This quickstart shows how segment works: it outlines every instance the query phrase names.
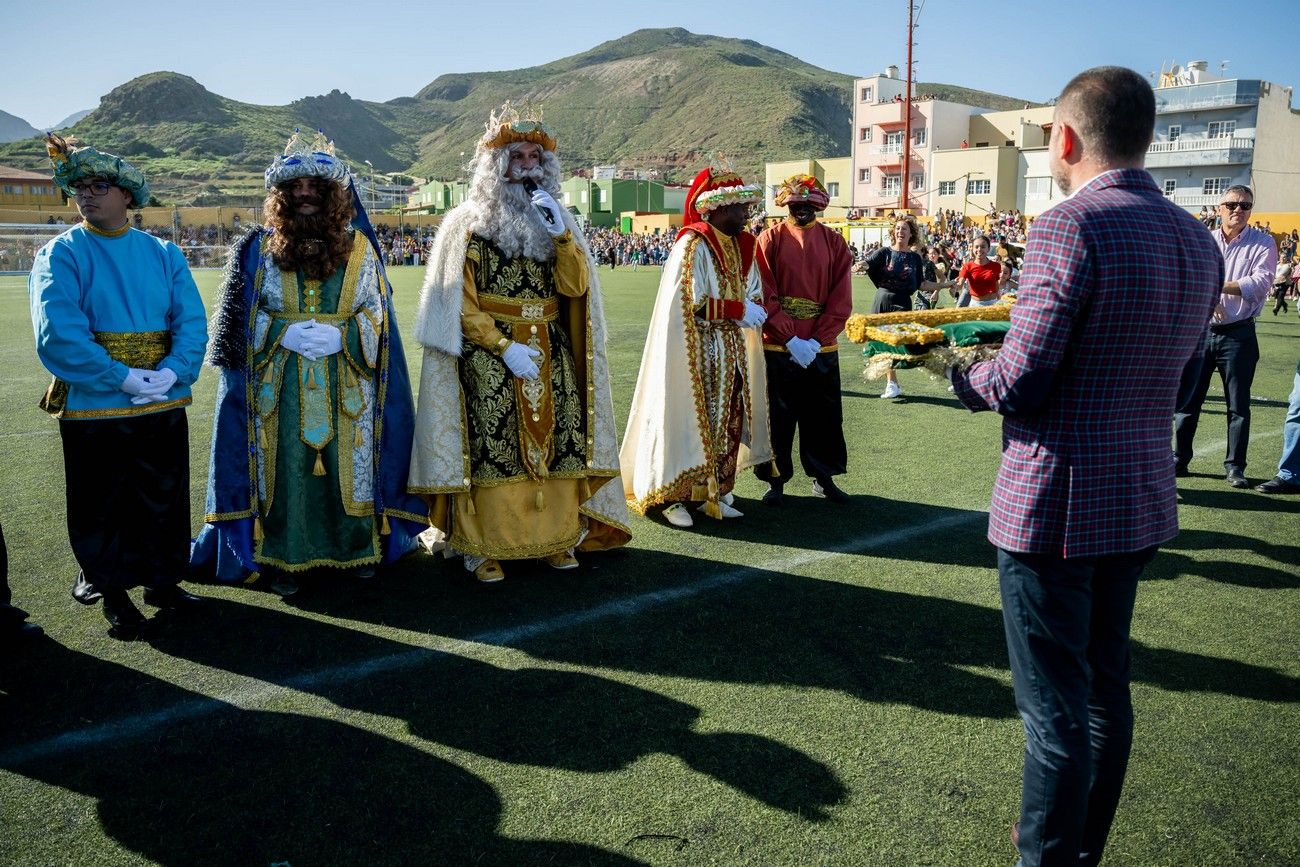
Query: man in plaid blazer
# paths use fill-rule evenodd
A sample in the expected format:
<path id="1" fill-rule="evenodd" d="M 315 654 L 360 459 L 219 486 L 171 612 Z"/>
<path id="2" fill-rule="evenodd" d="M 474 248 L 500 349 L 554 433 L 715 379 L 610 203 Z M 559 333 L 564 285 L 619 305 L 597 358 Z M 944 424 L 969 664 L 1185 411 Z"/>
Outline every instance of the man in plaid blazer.
<path id="1" fill-rule="evenodd" d="M 1200 343 L 1224 279 L 1223 259 L 1203 225 L 1165 199 L 1143 166 L 1154 125 L 1154 92 L 1139 73 L 1116 67 L 1098 67 L 1075 76 L 1058 99 L 1049 146 L 1051 171 L 1058 186 L 1071 197 L 1034 220 L 1010 328 L 998 357 L 951 374 L 955 393 L 970 410 L 1003 414 L 1003 456 L 990 507 L 989 538 L 997 548 L 1004 621 L 1016 699 L 1027 732 L 1021 818 L 1012 831 L 1024 865 L 1097 864 L 1101 856 L 1123 784 L 1132 737 L 1132 711 L 1129 693 L 1129 631 L 1138 579 L 1159 546 L 1177 534 L 1175 477 L 1168 447 L 1181 371 Z"/>

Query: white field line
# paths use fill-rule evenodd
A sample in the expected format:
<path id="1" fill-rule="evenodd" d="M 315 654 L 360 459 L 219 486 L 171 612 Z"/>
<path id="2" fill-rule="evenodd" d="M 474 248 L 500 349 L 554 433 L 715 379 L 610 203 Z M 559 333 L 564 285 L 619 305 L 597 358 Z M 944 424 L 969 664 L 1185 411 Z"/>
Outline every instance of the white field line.
<path id="1" fill-rule="evenodd" d="M 245 686 L 210 697 L 197 697 L 154 711 L 113 720 L 0 751 L 0 767 L 11 767 L 146 734 L 169 725 L 200 718 L 234 707 L 249 710 L 275 703 L 292 692 L 314 694 L 322 685 L 355 683 L 377 674 L 416 668 L 448 651 L 420 647 L 346 664 L 318 669 L 272 684 L 253 677 L 236 676 Z M 506 646 L 609 618 L 628 617 L 738 583 L 767 572 L 789 572 L 836 557 L 905 542 L 909 539 L 986 519 L 986 512 L 964 512 L 921 524 L 865 536 L 823 550 L 807 551 L 765 563 L 760 567 L 739 566 L 689 584 L 637 594 L 589 608 L 507 628 L 486 631 L 453 642 L 459 648 L 474 644 Z"/>

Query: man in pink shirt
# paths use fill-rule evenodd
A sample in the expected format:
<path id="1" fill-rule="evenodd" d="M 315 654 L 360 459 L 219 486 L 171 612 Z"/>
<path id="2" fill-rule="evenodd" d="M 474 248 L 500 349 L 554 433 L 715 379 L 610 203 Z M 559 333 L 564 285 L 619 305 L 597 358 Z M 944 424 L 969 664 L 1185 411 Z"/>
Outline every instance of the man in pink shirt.
<path id="1" fill-rule="evenodd" d="M 1223 382 L 1228 419 L 1228 439 L 1224 464 L 1227 482 L 1235 488 L 1249 488 L 1245 474 L 1250 421 L 1250 390 L 1260 354 L 1254 324 L 1269 295 L 1278 260 L 1278 249 L 1271 235 L 1248 225 L 1254 194 L 1247 186 L 1235 185 L 1227 188 L 1217 209 L 1221 227 L 1211 232 L 1225 260 L 1225 279 L 1220 300 L 1211 317 L 1204 351 L 1192 356 L 1183 372 L 1174 422 L 1176 475 L 1188 477 L 1198 419 L 1213 373 L 1217 370 Z"/>

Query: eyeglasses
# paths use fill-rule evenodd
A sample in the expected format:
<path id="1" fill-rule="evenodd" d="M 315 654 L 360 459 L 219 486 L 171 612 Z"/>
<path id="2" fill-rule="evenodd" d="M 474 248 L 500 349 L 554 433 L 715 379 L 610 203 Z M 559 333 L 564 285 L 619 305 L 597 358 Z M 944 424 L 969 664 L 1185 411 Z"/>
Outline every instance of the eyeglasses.
<path id="1" fill-rule="evenodd" d="M 87 195 L 94 197 L 101 197 L 107 194 L 113 185 L 109 183 L 100 181 L 71 185 L 74 196 Z"/>
<path id="2" fill-rule="evenodd" d="M 1249 202 L 1233 201 L 1228 202 L 1221 202 L 1219 206 L 1225 208 L 1230 211 L 1234 211 L 1238 209 L 1245 211 L 1250 211 L 1253 207 L 1253 203 Z"/>

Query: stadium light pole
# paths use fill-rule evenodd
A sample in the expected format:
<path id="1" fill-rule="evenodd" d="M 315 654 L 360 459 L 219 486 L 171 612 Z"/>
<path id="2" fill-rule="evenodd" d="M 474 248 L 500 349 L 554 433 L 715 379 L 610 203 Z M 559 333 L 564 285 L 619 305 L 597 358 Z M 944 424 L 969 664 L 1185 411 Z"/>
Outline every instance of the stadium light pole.
<path id="1" fill-rule="evenodd" d="M 374 168 L 372 163 L 368 159 L 364 161 L 370 170 L 370 182 L 369 186 L 370 198 L 370 212 L 374 214 L 375 208 Z"/>

